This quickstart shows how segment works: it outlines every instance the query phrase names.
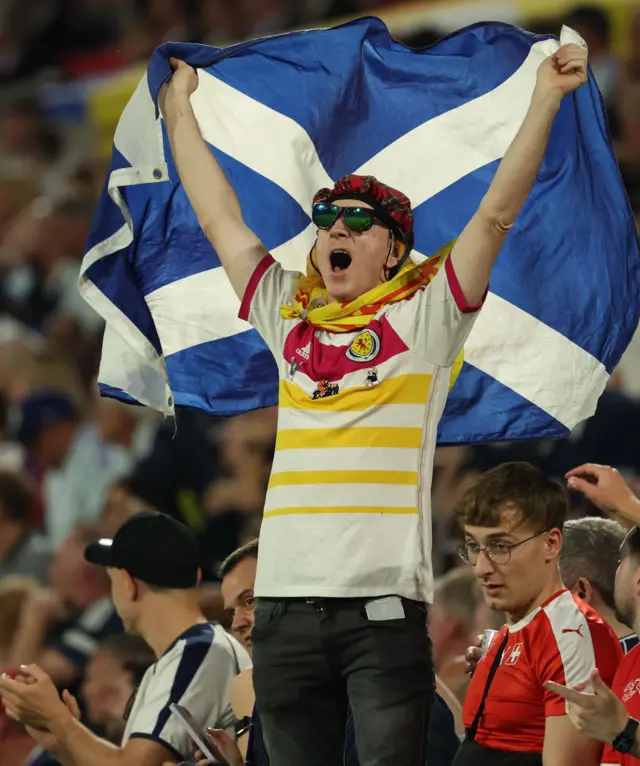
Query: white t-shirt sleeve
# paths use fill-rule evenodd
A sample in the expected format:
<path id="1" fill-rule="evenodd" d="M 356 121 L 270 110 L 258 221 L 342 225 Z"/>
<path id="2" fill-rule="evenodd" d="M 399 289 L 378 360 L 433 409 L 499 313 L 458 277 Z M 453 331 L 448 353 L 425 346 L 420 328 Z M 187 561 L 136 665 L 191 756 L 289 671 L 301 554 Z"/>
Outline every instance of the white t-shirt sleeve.
<path id="1" fill-rule="evenodd" d="M 440 367 L 450 367 L 462 348 L 472 328 L 482 304 L 470 307 L 466 302 L 455 273 L 450 257 L 448 257 L 444 264 L 426 288 L 419 291 L 410 299 L 394 305 L 387 316 L 396 331 L 411 350 L 419 356 Z"/>
<path id="2" fill-rule="evenodd" d="M 176 647 L 170 655 L 159 662 L 144 694 L 144 704 L 134 711 L 135 718 L 129 722 L 130 738 L 145 738 L 158 742 L 180 761 L 191 759 L 194 753 L 190 735 L 178 720 L 170 712 L 170 704 L 179 704 L 190 712 L 201 731 L 206 732 L 207 728 L 222 728 L 233 734 L 233 715 L 231 710 L 229 694 L 231 681 L 242 667 L 238 657 L 231 652 L 225 636 L 217 636 L 211 644 L 186 644 L 180 650 Z"/>
<path id="3" fill-rule="evenodd" d="M 289 320 L 284 319 L 281 314 L 281 306 L 291 303 L 296 283 L 300 276 L 298 272 L 286 271 L 270 255 L 266 255 L 258 265 L 250 279 L 241 303 L 239 317 L 248 322 L 257 330 L 275 357 L 280 355 L 284 346 Z"/>

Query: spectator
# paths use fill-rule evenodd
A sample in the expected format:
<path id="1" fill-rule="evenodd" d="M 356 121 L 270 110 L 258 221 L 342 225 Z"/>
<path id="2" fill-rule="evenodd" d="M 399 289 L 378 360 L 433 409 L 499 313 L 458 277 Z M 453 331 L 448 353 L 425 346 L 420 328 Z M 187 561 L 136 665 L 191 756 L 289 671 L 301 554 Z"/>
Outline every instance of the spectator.
<path id="1" fill-rule="evenodd" d="M 561 695 L 567 702 L 568 715 L 577 730 L 588 736 L 605 743 L 601 766 L 617 764 L 624 766 L 636 766 L 640 757 L 640 683 L 640 647 L 636 646 L 622 659 L 609 690 L 598 673 L 594 672 L 590 680 L 594 688 L 590 688 L 591 684 L 582 684 L 576 689 L 570 689 L 568 682 L 564 685 L 555 683 L 546 684 L 551 691 Z M 621 559 L 616 578 L 615 597 L 616 609 L 620 620 L 633 626 L 636 631 L 640 630 L 640 604 L 638 586 L 640 575 L 640 528 L 634 527 L 627 535 L 620 551 Z"/>
<path id="2" fill-rule="evenodd" d="M 167 760 L 177 762 L 189 759 L 194 754 L 190 736 L 170 714 L 170 704 L 179 703 L 189 709 L 200 728 L 215 727 L 233 732 L 233 716 L 228 699 L 228 689 L 232 679 L 250 663 L 242 646 L 219 626 L 206 622 L 193 592 L 201 578 L 196 538 L 188 528 L 168 516 L 155 512 L 143 512 L 133 517 L 119 529 L 113 540 L 104 540 L 86 547 L 87 560 L 106 567 L 111 582 L 113 599 L 127 631 L 146 639 L 158 660 L 145 674 L 129 713 L 121 750 L 126 761 L 160 766 Z M 36 665 L 26 668 L 34 680 L 30 683 L 0 678 L 0 689 L 7 712 L 14 718 L 48 731 L 56 738 L 49 750 L 77 763 L 87 762 L 95 766 L 112 764 L 115 752 L 112 745 L 96 737 L 74 717 L 61 700 L 50 678 Z"/>
<path id="3" fill-rule="evenodd" d="M 506 612 L 507 624 L 499 631 L 472 678 L 464 705 L 466 737 L 454 762 L 455 766 L 543 764 L 547 766 L 597 766 L 602 747 L 576 733 L 567 717 L 564 700 L 544 689 L 542 683 L 548 680 L 571 684 L 583 682 L 597 666 L 605 679 L 610 680 L 623 653 L 614 633 L 593 609 L 563 588 L 557 567 L 562 544 L 562 528 L 569 507 L 564 491 L 531 465 L 519 463 L 507 463 L 482 475 L 475 485 L 466 492 L 455 511 L 466 538 L 459 555 L 473 567 L 489 607 Z"/>
<path id="4" fill-rule="evenodd" d="M 33 493 L 27 481 L 21 475 L 5 471 L 0 471 L 0 579 L 9 575 L 27 575 L 32 576 L 44 583 L 48 578 L 48 571 L 52 558 L 52 549 L 48 541 L 39 533 L 29 527 L 29 516 L 33 501 Z"/>
<path id="5" fill-rule="evenodd" d="M 87 726 L 95 733 L 101 734 L 109 742 L 117 746 L 122 740 L 126 724 L 125 718 L 127 706 L 149 667 L 154 663 L 155 657 L 149 646 L 140 638 L 125 634 L 111 635 L 102 642 L 99 649 L 89 662 L 80 691 L 85 704 Z M 31 732 L 39 746 L 31 753 L 27 763 L 22 766 L 60 766 L 59 762 L 46 750 L 51 735 Z"/>
<path id="6" fill-rule="evenodd" d="M 79 411 L 65 395 L 56 391 L 40 390 L 29 395 L 20 405 L 20 420 L 17 430 L 18 440 L 26 446 L 37 473 L 43 476 L 44 531 L 52 545 L 57 547 L 76 523 L 97 521 L 103 507 L 108 486 L 130 468 L 130 462 L 120 451 L 104 443 L 95 424 L 82 421 Z"/>
<path id="7" fill-rule="evenodd" d="M 232 553 L 223 563 L 220 570 L 222 593 L 234 635 L 252 653 L 251 632 L 254 625 L 254 589 L 258 551 L 258 540 L 253 540 Z M 264 743 L 260 717 L 254 706 L 255 702 L 252 680 L 252 671 L 249 667 L 235 678 L 231 688 L 231 699 L 234 712 L 239 721 L 237 744 L 222 732 L 212 732 L 214 740 L 232 766 L 243 764 L 243 756 L 248 766 L 266 766 L 269 762 Z M 436 693 L 432 714 L 427 763 L 431 766 L 449 766 L 458 744 L 454 726 L 454 718 L 443 698 Z M 352 718 L 348 719 L 344 758 L 345 766 L 357 766 L 359 762 L 355 746 L 355 731 Z M 457 710 L 459 705 L 442 683 L 436 678 L 438 690 L 451 702 L 453 709 Z"/>
<path id="8" fill-rule="evenodd" d="M 617 618 L 614 600 L 615 577 L 619 559 L 619 552 L 624 541 L 625 531 L 621 525 L 612 520 L 595 517 L 588 517 L 569 521 L 563 525 L 563 543 L 559 561 L 561 579 L 565 586 L 587 603 L 606 621 L 619 638 L 625 654 L 638 643 L 638 637 L 631 629 L 631 624 L 624 624 Z"/>

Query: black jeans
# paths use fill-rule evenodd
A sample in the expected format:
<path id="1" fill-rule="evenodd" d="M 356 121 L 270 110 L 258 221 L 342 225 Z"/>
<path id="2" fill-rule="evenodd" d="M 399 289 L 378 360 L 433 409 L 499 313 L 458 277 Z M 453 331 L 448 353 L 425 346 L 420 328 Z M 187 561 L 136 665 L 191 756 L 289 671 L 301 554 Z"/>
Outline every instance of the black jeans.
<path id="1" fill-rule="evenodd" d="M 431 642 L 427 630 L 425 605 L 402 598 L 405 617 L 386 620 L 369 620 L 365 611 L 366 599 L 322 599 L 309 603 L 303 600 L 258 599 L 252 633 L 255 692 L 271 766 L 342 766 L 348 705 L 353 715 L 360 766 L 424 766 L 434 682 Z"/>

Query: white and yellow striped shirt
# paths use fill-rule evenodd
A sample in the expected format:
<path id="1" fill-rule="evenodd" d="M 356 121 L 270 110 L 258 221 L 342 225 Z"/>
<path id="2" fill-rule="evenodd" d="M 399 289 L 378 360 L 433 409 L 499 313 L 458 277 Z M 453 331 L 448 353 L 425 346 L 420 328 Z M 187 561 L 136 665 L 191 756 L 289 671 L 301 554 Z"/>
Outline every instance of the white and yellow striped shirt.
<path id="1" fill-rule="evenodd" d="M 372 597 L 394 594 L 421 601 L 432 601 L 431 530 L 430 489 L 437 428 L 447 397 L 451 367 L 471 329 L 479 307 L 467 308 L 449 259 L 430 284 L 409 299 L 381 308 L 365 329 L 340 334 L 319 330 L 300 319 L 284 320 L 279 313 L 282 305 L 289 302 L 299 274 L 283 270 L 269 255 L 257 268 L 247 288 L 239 315 L 257 329 L 276 358 L 280 379 L 278 432 L 261 533 L 256 595 L 266 597 Z"/>

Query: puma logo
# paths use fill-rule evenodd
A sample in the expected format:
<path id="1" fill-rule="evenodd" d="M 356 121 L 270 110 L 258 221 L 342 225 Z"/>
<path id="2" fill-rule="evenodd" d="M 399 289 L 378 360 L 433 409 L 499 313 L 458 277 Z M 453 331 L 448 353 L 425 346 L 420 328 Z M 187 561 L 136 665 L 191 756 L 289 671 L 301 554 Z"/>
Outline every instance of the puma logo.
<path id="1" fill-rule="evenodd" d="M 582 638 L 583 638 L 582 631 L 583 626 L 580 626 L 580 627 L 576 629 L 568 628 L 562 629 L 561 634 L 576 633 Z"/>

